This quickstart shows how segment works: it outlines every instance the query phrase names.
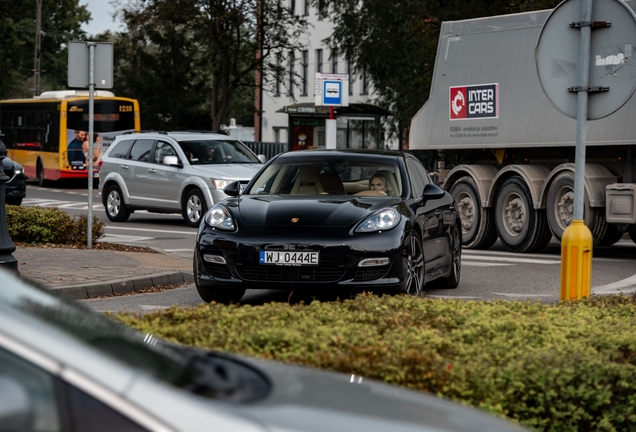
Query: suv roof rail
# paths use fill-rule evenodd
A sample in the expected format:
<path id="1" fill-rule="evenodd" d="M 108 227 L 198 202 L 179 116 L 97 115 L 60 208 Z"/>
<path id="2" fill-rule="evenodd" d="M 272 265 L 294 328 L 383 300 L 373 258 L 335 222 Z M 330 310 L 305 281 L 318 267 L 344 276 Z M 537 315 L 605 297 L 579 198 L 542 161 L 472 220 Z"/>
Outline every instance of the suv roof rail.
<path id="1" fill-rule="evenodd" d="M 128 134 L 147 133 L 153 133 L 166 134 L 168 133 L 164 131 L 150 130 L 142 130 L 136 131 L 132 130 L 134 131 L 126 131 L 121 134 Z"/>

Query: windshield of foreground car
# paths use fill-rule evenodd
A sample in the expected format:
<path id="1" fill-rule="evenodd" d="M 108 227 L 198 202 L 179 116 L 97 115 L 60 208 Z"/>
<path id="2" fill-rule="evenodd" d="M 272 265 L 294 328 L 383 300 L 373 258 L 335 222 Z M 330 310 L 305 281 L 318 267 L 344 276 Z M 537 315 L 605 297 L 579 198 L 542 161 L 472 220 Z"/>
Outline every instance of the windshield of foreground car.
<path id="1" fill-rule="evenodd" d="M 179 144 L 186 155 L 190 164 L 195 165 L 226 164 L 260 164 L 261 162 L 245 145 L 238 141 L 228 140 L 199 140 L 195 141 L 180 141 Z"/>
<path id="2" fill-rule="evenodd" d="M 0 270 L 0 277 L 4 281 L 0 290 L 0 304 L 52 325 L 57 329 L 85 342 L 105 355 L 112 357 L 135 369 L 140 370 L 168 383 L 203 396 L 237 402 L 248 402 L 262 397 L 269 392 L 269 381 L 259 372 L 240 362 L 222 355 L 168 344 L 164 341 L 149 334 L 144 334 L 110 319 L 77 302 L 62 297 L 34 284 L 21 280 L 5 270 Z"/>
<path id="3" fill-rule="evenodd" d="M 246 193 L 250 195 L 278 194 L 283 195 L 306 195 L 319 194 L 342 195 L 363 195 L 370 190 L 370 180 L 377 176 L 385 187 L 385 196 L 401 196 L 403 190 L 400 173 L 396 158 L 388 158 L 384 160 L 350 157 L 346 159 L 320 158 L 288 158 L 278 158 L 271 164 L 256 178 L 251 187 Z"/>

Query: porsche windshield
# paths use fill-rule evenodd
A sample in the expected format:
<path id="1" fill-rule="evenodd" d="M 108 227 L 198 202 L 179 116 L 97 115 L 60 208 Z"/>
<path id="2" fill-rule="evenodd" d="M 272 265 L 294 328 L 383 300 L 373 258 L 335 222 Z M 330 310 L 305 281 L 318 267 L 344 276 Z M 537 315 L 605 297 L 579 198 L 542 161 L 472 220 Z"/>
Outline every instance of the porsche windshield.
<path id="1" fill-rule="evenodd" d="M 262 194 L 301 195 L 316 194 L 355 195 L 372 189 L 372 184 L 376 183 L 389 196 L 401 196 L 403 188 L 397 158 L 372 159 L 356 158 L 334 160 L 326 158 L 289 158 L 280 157 L 265 169 L 255 180 L 247 194 Z"/>

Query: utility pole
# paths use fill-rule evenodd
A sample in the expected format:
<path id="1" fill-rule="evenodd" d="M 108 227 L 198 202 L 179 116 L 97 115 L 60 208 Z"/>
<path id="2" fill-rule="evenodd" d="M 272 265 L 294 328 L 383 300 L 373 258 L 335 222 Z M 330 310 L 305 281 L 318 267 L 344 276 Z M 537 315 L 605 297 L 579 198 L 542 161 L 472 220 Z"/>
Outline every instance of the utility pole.
<path id="1" fill-rule="evenodd" d="M 33 96 L 35 97 L 39 96 L 40 92 L 40 61 L 41 39 L 41 14 L 42 0 L 36 0 L 36 28 L 35 39 L 34 62 L 34 67 L 33 71 L 34 73 Z"/>

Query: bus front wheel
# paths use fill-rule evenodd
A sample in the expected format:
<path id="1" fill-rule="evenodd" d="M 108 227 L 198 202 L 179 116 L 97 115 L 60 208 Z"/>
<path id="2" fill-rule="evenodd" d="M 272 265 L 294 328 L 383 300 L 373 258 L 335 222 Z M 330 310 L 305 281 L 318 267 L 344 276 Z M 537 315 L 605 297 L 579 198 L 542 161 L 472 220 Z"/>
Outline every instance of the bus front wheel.
<path id="1" fill-rule="evenodd" d="M 130 213 L 125 204 L 121 190 L 117 185 L 114 184 L 107 187 L 103 202 L 108 219 L 114 222 L 125 222 L 129 217 Z"/>
<path id="2" fill-rule="evenodd" d="M 42 162 L 38 159 L 37 167 L 36 172 L 37 170 L 37 178 L 38 184 L 40 187 L 44 187 L 47 185 L 47 181 L 45 179 L 44 175 L 44 171 Z"/>

